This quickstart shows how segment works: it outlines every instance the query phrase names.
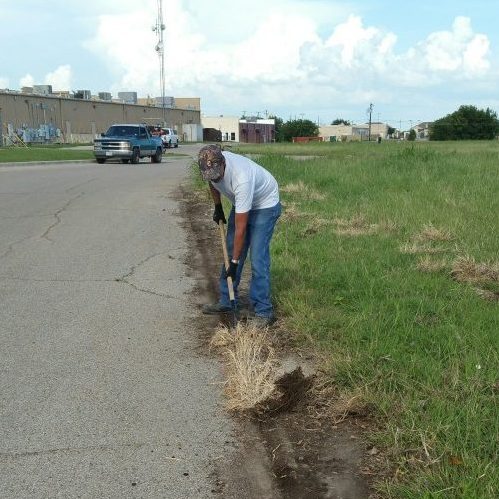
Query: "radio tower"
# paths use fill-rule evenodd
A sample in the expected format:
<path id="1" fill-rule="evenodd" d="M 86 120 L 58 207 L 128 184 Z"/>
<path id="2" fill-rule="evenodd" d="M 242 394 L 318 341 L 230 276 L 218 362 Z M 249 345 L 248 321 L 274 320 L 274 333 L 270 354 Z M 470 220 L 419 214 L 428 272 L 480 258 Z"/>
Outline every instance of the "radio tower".
<path id="1" fill-rule="evenodd" d="M 157 38 L 157 43 L 155 49 L 158 55 L 160 63 L 160 79 L 161 101 L 163 126 L 167 125 L 166 124 L 165 95 L 165 81 L 164 58 L 164 51 L 163 32 L 165 29 L 165 24 L 163 23 L 162 0 L 157 0 L 158 10 L 158 16 L 155 24 L 152 29 L 156 32 Z"/>

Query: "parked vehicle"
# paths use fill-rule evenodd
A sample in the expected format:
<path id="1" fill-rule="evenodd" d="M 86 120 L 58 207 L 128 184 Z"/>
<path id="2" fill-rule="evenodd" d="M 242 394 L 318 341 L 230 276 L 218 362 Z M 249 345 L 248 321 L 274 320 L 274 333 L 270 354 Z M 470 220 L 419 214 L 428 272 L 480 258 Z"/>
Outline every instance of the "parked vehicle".
<path id="1" fill-rule="evenodd" d="M 161 137 L 165 149 L 174 147 L 177 148 L 179 144 L 179 139 L 177 133 L 174 129 L 170 128 L 161 128 Z"/>
<path id="2" fill-rule="evenodd" d="M 150 134 L 146 125 L 140 124 L 114 124 L 99 138 L 94 140 L 94 154 L 98 163 L 102 164 L 111 159 L 119 159 L 123 163 L 128 163 L 137 164 L 144 157 L 150 157 L 152 163 L 160 163 L 162 159 L 163 148 L 161 139 Z"/>

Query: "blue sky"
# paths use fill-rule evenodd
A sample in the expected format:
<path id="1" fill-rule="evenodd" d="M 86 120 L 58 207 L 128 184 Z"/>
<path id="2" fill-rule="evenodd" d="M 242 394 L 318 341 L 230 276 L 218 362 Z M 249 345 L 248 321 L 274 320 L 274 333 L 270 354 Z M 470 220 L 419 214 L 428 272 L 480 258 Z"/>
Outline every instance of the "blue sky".
<path id="1" fill-rule="evenodd" d="M 166 93 L 177 97 L 200 96 L 203 113 L 209 115 L 229 115 L 274 113 L 284 118 L 305 117 L 325 124 L 340 117 L 363 123 L 370 101 L 374 104 L 374 118 L 404 128 L 417 121 L 430 121 L 453 111 L 463 103 L 499 110 L 499 31 L 496 25 L 499 14 L 499 2 L 495 0 L 441 0 L 410 2 L 351 0 L 255 0 L 251 2 L 236 0 L 163 0 L 166 48 Z M 159 63 L 154 48 L 157 41 L 151 27 L 155 22 L 158 0 L 67 0 L 25 1 L 0 0 L 0 88 L 18 89 L 23 85 L 50 83 L 57 90 L 89 89 L 93 92 L 135 90 L 142 96 L 159 95 Z"/>

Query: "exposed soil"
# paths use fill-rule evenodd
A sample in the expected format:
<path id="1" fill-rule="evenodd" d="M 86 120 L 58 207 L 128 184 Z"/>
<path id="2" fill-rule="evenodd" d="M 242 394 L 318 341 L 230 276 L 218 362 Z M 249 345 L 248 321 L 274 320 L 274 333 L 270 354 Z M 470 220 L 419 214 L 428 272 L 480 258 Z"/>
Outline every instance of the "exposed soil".
<path id="1" fill-rule="evenodd" d="M 287 498 L 294 499 L 303 498 L 360 499 L 370 497 L 371 492 L 367 478 L 361 471 L 368 457 L 367 448 L 361 437 L 361 419 L 350 418 L 339 425 L 334 425 L 332 419 L 319 416 L 316 410 L 316 403 L 309 389 L 314 378 L 303 376 L 301 370 L 295 369 L 281 379 L 280 390 L 285 396 L 264 411 L 235 415 L 239 448 L 238 455 L 230 470 L 220 469 L 211 477 L 213 481 L 212 495 L 225 498 Z M 194 291 L 193 302 L 196 306 L 208 301 L 215 301 L 217 296 L 217 280 L 221 259 L 219 253 L 219 234 L 211 219 L 211 206 L 192 195 L 186 188 L 178 195 L 183 217 L 183 225 L 187 230 L 192 250 L 188 258 L 188 264 L 194 277 L 198 279 L 198 286 Z M 209 354 L 208 343 L 213 331 L 222 318 L 202 316 L 200 311 L 198 325 L 201 352 Z"/>

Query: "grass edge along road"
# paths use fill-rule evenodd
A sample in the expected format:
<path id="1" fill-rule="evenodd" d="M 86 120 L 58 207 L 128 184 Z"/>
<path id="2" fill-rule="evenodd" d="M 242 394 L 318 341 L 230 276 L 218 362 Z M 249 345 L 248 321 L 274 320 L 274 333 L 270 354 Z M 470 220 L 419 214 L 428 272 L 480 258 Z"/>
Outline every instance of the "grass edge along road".
<path id="1" fill-rule="evenodd" d="M 273 289 L 279 315 L 283 316 L 297 343 L 314 344 L 326 357 L 329 380 L 339 397 L 373 409 L 377 429 L 368 437 L 389 461 L 390 469 L 375 484 L 382 496 L 411 498 L 432 497 L 492 498 L 499 485 L 496 472 L 499 426 L 496 407 L 498 391 L 499 271 L 497 235 L 499 231 L 499 144 L 495 142 L 415 144 L 385 143 L 240 146 L 233 151 L 258 156 L 258 162 L 274 174 L 280 185 L 284 211 L 272 244 Z"/>
<path id="2" fill-rule="evenodd" d="M 70 147 L 60 147 L 56 148 L 52 146 L 33 147 L 0 147 L 0 163 L 18 162 L 51 161 L 89 160 L 94 159 L 93 151 L 87 150 L 74 149 Z"/>

